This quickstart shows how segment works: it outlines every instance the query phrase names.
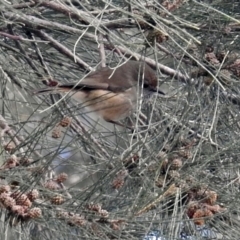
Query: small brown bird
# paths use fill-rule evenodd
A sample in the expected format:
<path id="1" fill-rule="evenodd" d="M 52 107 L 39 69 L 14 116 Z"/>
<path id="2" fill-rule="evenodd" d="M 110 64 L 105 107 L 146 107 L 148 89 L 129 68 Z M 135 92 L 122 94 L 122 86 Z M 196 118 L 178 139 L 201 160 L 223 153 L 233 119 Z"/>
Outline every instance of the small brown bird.
<path id="1" fill-rule="evenodd" d="M 136 105 L 138 97 L 143 91 L 143 94 L 154 92 L 164 95 L 164 92 L 158 89 L 158 81 L 154 70 L 144 62 L 129 61 L 114 69 L 107 67 L 99 69 L 91 73 L 78 83 L 61 84 L 56 86 L 38 90 L 34 94 L 63 92 L 67 93 L 70 92 L 72 97 L 76 100 L 92 110 L 102 117 L 106 121 L 122 126 L 118 121 L 123 119 L 129 116 Z"/>

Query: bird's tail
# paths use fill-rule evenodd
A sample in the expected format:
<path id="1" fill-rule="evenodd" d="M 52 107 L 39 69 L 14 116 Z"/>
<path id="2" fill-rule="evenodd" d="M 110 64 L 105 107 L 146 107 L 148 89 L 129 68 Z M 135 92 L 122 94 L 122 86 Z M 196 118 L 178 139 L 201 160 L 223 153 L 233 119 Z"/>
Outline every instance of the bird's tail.
<path id="1" fill-rule="evenodd" d="M 56 87 L 50 87 L 42 89 L 37 90 L 33 92 L 34 95 L 43 94 L 54 94 L 62 92 L 67 92 L 71 91 L 71 88 L 62 86 L 58 86 Z"/>

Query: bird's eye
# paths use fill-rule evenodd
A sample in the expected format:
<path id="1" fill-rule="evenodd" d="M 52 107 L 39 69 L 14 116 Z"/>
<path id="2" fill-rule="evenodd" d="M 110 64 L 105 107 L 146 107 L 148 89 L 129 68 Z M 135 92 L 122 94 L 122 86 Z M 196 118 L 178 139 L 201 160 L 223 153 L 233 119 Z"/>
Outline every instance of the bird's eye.
<path id="1" fill-rule="evenodd" d="M 149 86 L 149 84 L 145 82 L 143 86 L 144 88 L 148 88 Z"/>

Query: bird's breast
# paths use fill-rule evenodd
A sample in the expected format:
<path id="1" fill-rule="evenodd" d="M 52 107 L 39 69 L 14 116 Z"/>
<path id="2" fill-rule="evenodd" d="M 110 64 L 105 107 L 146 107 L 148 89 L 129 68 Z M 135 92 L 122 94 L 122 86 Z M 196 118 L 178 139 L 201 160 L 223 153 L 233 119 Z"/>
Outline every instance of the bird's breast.
<path id="1" fill-rule="evenodd" d="M 137 94 L 134 88 L 130 88 L 123 92 L 115 93 L 110 91 L 102 90 L 79 91 L 72 96 L 77 100 L 81 100 L 85 107 L 91 108 L 94 111 L 98 113 L 101 117 L 107 121 L 117 121 L 125 118 L 130 115 L 136 103 L 137 98 Z"/>

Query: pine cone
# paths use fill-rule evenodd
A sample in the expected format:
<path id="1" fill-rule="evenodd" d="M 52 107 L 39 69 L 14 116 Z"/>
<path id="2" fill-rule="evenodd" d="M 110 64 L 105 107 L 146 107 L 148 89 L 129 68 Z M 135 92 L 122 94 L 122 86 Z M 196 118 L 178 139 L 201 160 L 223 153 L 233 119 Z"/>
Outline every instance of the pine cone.
<path id="1" fill-rule="evenodd" d="M 42 216 L 42 212 L 40 208 L 35 207 L 35 208 L 30 209 L 27 214 L 29 216 L 27 217 L 34 218 L 38 218 Z"/>
<path id="2" fill-rule="evenodd" d="M 44 187 L 50 190 L 56 190 L 60 189 L 60 187 L 58 183 L 56 181 L 52 180 L 48 180 L 45 184 L 44 182 Z"/>
<path id="3" fill-rule="evenodd" d="M 61 136 L 61 129 L 59 127 L 55 127 L 52 132 L 52 138 L 60 138 Z"/>
<path id="4" fill-rule="evenodd" d="M 34 189 L 32 190 L 31 191 L 27 193 L 27 197 L 28 197 L 30 201 L 34 201 L 35 200 L 39 197 L 39 193 L 38 190 Z"/>
<path id="5" fill-rule="evenodd" d="M 10 192 L 11 188 L 9 185 L 3 185 L 1 186 L 0 187 L 0 194 L 4 192 L 8 192 L 6 193 Z"/>
<path id="6" fill-rule="evenodd" d="M 18 205 L 15 205 L 11 207 L 11 211 L 16 214 L 21 216 L 25 216 L 26 214 L 26 207 Z"/>
<path id="7" fill-rule="evenodd" d="M 72 118 L 68 117 L 64 117 L 60 122 L 60 126 L 65 127 L 69 126 L 71 124 Z"/>
<path id="8" fill-rule="evenodd" d="M 32 206 L 32 202 L 31 202 L 26 194 L 21 194 L 17 196 L 16 195 L 15 201 L 16 199 L 16 204 L 19 205 L 23 206 L 30 207 Z"/>
<path id="9" fill-rule="evenodd" d="M 62 173 L 60 174 L 56 177 L 56 181 L 57 183 L 61 183 L 67 180 L 68 179 L 68 175 L 66 173 Z"/>
<path id="10" fill-rule="evenodd" d="M 63 204 L 65 200 L 64 199 L 61 195 L 57 195 L 55 196 L 52 198 L 51 198 L 50 202 L 55 205 L 59 205 Z"/>

